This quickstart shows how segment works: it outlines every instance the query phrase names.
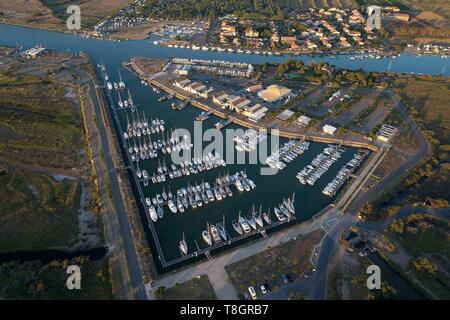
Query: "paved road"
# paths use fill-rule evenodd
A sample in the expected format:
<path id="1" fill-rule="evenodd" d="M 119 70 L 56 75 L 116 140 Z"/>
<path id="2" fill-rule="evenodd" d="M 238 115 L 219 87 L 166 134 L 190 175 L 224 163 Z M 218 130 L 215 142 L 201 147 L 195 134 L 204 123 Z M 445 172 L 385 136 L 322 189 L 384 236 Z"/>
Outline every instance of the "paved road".
<path id="1" fill-rule="evenodd" d="M 142 274 L 136 252 L 134 247 L 133 240 L 120 188 L 111 153 L 105 126 L 102 114 L 99 93 L 95 85 L 94 79 L 89 75 L 91 80 L 90 84 L 91 92 L 93 92 L 93 99 L 97 123 L 103 145 L 103 149 L 112 192 L 120 226 L 120 235 L 122 238 L 126 254 L 128 269 L 131 279 L 131 283 L 136 299 L 141 300 L 147 299 Z"/>
<path id="2" fill-rule="evenodd" d="M 366 203 L 375 199 L 381 195 L 385 190 L 396 182 L 406 172 L 410 170 L 421 161 L 430 153 L 431 149 L 430 145 L 404 107 L 389 89 L 388 93 L 394 101 L 395 105 L 398 109 L 413 132 L 420 145 L 418 150 L 382 181 L 380 182 L 367 192 L 357 196 L 355 192 L 355 197 L 345 211 L 350 214 L 345 214 L 343 219 L 339 220 L 334 228 L 323 240 L 322 246 L 319 251 L 319 256 L 316 268 L 316 285 L 313 294 L 314 299 L 326 299 L 326 285 L 328 274 L 328 263 L 335 244 L 337 244 L 337 235 L 341 233 L 345 228 L 358 222 L 353 215 L 358 213 Z M 408 212 L 403 212 L 403 214 L 408 214 Z M 367 177 L 372 173 L 369 173 Z"/>
<path id="3" fill-rule="evenodd" d="M 161 286 L 168 288 L 175 286 L 178 283 L 183 283 L 201 275 L 207 275 L 213 287 L 218 299 L 238 299 L 238 295 L 234 287 L 228 277 L 228 274 L 225 269 L 226 266 L 254 255 L 267 249 L 288 241 L 301 234 L 306 234 L 318 229 L 325 221 L 326 215 L 323 215 L 315 220 L 311 220 L 294 226 L 270 236 L 269 238 L 253 242 L 246 246 L 240 247 L 222 255 L 214 257 L 210 260 L 191 266 L 184 270 L 180 271 L 176 271 L 152 283 L 146 284 L 146 288 L 150 297 L 153 297 L 155 289 Z"/>
<path id="4" fill-rule="evenodd" d="M 384 179 L 368 191 L 356 199 L 348 208 L 347 212 L 353 214 L 357 214 L 365 204 L 377 198 L 388 188 L 396 183 L 402 175 L 408 172 L 420 162 L 426 158 L 432 150 L 430 145 L 406 110 L 402 103 L 401 103 L 389 89 L 388 93 L 392 98 L 395 104 L 395 107 L 399 110 L 407 124 L 409 125 L 419 143 L 419 147 L 415 153 L 414 153 Z"/>

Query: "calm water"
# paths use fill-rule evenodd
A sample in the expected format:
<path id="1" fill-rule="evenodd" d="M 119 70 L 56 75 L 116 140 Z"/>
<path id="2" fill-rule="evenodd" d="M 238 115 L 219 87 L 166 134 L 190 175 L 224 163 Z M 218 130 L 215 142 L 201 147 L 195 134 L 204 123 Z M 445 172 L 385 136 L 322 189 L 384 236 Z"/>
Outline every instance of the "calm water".
<path id="1" fill-rule="evenodd" d="M 332 180 L 338 170 L 352 157 L 356 150 L 350 148 L 313 187 L 301 185 L 295 178 L 296 173 L 311 161 L 326 145 L 311 143 L 309 150 L 303 155 L 299 157 L 286 168 L 275 176 L 261 176 L 259 173 L 260 165 L 234 165 L 218 168 L 192 176 L 184 177 L 169 182 L 173 192 L 187 184 L 204 181 L 213 182 L 218 175 L 227 172 L 234 173 L 238 170 L 246 169 L 248 175 L 257 185 L 256 190 L 241 194 L 236 191 L 233 197 L 211 203 L 195 210 L 190 209 L 183 214 L 172 214 L 167 208 L 164 220 L 156 222 L 156 228 L 167 262 L 179 256 L 178 243 L 184 231 L 190 251 L 195 248 L 194 239 L 200 246 L 205 245 L 200 235 L 207 222 L 215 223 L 221 221 L 224 214 L 228 228 L 232 234 L 231 220 L 236 218 L 240 209 L 244 215 L 249 212 L 253 204 L 257 206 L 262 205 L 264 209 L 275 206 L 284 198 L 296 193 L 296 201 L 297 217 L 299 221 L 306 220 L 334 200 L 321 194 L 321 189 Z M 66 34 L 0 24 L 0 45 L 21 45 L 25 48 L 40 44 L 54 50 L 76 52 L 83 51 L 89 54 L 96 63 L 104 62 L 112 80 L 117 82 L 117 72 L 121 67 L 122 62 L 134 56 L 165 57 L 177 57 L 222 59 L 255 63 L 283 61 L 286 57 L 246 55 L 176 49 L 153 45 L 153 40 L 120 42 L 102 41 L 81 38 Z M 156 100 L 157 96 L 149 87 L 142 86 L 138 79 L 122 70 L 122 75 L 135 100 L 146 112 L 147 116 L 165 119 L 167 128 L 181 128 L 192 129 L 194 118 L 200 111 L 192 106 L 180 111 L 174 111 L 169 106 L 171 102 L 167 101 L 161 103 Z M 438 57 L 428 56 L 418 57 L 403 54 L 392 62 L 391 72 L 412 72 L 428 74 L 440 74 L 447 60 Z M 355 69 L 362 68 L 368 71 L 386 71 L 390 60 L 367 60 L 349 61 L 348 56 L 342 55 L 334 59 L 328 58 L 314 58 L 316 61 L 321 60 L 327 61 L 339 67 Z M 151 185 L 143 190 L 146 196 L 152 196 L 162 191 L 163 186 L 168 190 L 169 183 Z M 158 164 L 157 160 L 140 162 L 141 169 L 146 169 L 150 174 L 154 172 Z M 204 127 L 212 127 L 218 118 L 213 117 L 203 123 Z M 307 61 L 313 59 L 307 56 L 299 59 Z M 449 75 L 450 70 L 446 67 L 445 75 Z M 122 126 L 126 125 L 122 113 Z M 170 163 L 168 156 L 165 163 Z"/>

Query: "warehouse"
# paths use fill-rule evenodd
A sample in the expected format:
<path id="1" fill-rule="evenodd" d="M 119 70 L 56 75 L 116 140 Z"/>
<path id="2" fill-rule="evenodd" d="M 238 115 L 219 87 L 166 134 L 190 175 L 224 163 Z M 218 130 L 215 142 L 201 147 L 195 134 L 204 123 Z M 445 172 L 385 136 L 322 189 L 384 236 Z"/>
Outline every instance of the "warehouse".
<path id="1" fill-rule="evenodd" d="M 264 90 L 258 92 L 258 96 L 262 99 L 268 102 L 273 103 L 281 100 L 291 93 L 292 90 L 283 86 L 277 85 L 271 85 Z"/>

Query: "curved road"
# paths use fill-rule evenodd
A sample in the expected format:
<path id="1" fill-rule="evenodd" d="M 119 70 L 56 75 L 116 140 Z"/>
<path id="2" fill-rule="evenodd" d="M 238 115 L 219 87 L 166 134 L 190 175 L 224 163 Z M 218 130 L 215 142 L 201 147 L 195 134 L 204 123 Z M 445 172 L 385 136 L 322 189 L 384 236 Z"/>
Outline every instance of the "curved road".
<path id="1" fill-rule="evenodd" d="M 323 239 L 319 250 L 316 268 L 316 282 L 312 297 L 321 300 L 326 298 L 328 270 L 329 260 L 334 248 L 338 243 L 338 237 L 345 228 L 358 223 L 356 215 L 364 206 L 367 203 L 379 197 L 388 188 L 395 184 L 404 174 L 408 172 L 427 157 L 431 151 L 431 147 L 429 143 L 423 135 L 412 118 L 411 118 L 403 104 L 399 101 L 392 91 L 388 90 L 387 92 L 393 100 L 395 105 L 414 134 L 419 144 L 418 150 L 393 171 L 384 179 L 368 191 L 356 197 L 350 204 L 345 211 L 346 214 L 342 216 L 332 230 L 329 231 Z M 415 211 L 407 208 L 400 211 L 401 217 Z M 449 214 L 448 209 L 444 209 L 444 214 Z"/>

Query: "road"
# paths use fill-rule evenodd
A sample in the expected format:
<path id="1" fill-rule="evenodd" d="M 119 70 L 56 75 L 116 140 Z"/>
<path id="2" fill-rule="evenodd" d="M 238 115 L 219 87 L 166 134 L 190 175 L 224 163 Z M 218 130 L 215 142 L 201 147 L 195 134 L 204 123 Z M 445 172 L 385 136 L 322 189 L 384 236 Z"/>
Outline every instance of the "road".
<path id="1" fill-rule="evenodd" d="M 101 107 L 100 96 L 98 89 L 95 85 L 96 82 L 90 74 L 87 74 L 91 80 L 89 83 L 90 89 L 93 94 L 92 96 L 99 133 L 101 138 L 105 161 L 106 166 L 108 171 L 110 184 L 120 228 L 120 234 L 116 234 L 116 236 L 121 237 L 126 255 L 128 271 L 131 279 L 131 286 L 135 296 L 135 299 L 142 300 L 147 299 L 142 274 L 136 252 L 134 246 L 130 227 L 129 225 L 124 203 L 120 189 L 118 178 L 116 173 L 108 139 L 108 137 L 103 119 Z"/>
<path id="2" fill-rule="evenodd" d="M 359 222 L 355 216 L 364 206 L 367 203 L 377 198 L 388 188 L 398 181 L 401 176 L 410 170 L 427 157 L 431 150 L 430 145 L 404 107 L 390 89 L 388 92 L 391 96 L 396 106 L 413 132 L 420 145 L 416 152 L 392 172 L 384 179 L 367 192 L 356 196 L 358 192 L 354 193 L 354 199 L 347 208 L 343 208 L 346 213 L 343 218 L 339 219 L 336 225 L 324 238 L 319 251 L 319 256 L 316 268 L 316 283 L 313 295 L 314 299 L 326 299 L 326 285 L 328 274 L 328 263 L 335 245 L 337 245 L 338 235 L 346 228 Z M 408 209 L 403 209 L 399 217 L 404 216 L 415 211 Z M 448 214 L 448 210 L 444 208 L 444 213 Z M 370 172 L 366 178 L 370 176 Z"/>
<path id="3" fill-rule="evenodd" d="M 391 90 L 386 91 L 393 99 L 396 108 L 400 111 L 404 119 L 413 132 L 416 138 L 419 143 L 419 147 L 415 153 L 411 155 L 399 166 L 386 177 L 367 192 L 356 198 L 348 208 L 346 212 L 353 214 L 357 214 L 365 204 L 377 198 L 388 188 L 395 184 L 401 177 L 403 175 L 407 173 L 430 154 L 431 150 L 431 146 L 413 120 L 409 115 L 402 103 L 395 97 Z"/>

